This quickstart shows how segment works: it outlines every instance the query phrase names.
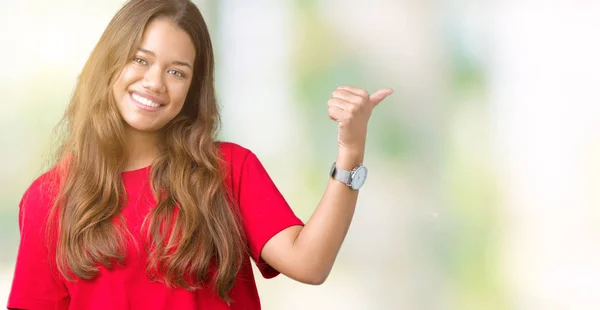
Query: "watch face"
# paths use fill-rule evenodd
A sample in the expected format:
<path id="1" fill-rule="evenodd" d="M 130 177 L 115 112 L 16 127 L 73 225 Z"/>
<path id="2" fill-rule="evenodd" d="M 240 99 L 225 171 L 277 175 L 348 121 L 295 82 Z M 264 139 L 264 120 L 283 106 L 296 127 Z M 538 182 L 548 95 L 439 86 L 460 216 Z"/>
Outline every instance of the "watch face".
<path id="1" fill-rule="evenodd" d="M 357 190 L 363 185 L 366 179 L 367 175 L 367 168 L 363 166 L 359 166 L 353 173 L 351 185 L 352 189 Z"/>

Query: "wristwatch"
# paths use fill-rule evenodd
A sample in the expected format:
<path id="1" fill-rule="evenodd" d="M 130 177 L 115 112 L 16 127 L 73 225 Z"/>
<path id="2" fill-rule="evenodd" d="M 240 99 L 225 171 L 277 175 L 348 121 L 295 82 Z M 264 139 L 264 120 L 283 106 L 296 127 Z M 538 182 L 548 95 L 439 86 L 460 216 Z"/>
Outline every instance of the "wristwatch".
<path id="1" fill-rule="evenodd" d="M 364 183 L 366 179 L 367 175 L 367 168 L 361 164 L 354 168 L 353 170 L 349 171 L 341 169 L 336 166 L 336 162 L 334 162 L 331 168 L 330 176 L 352 188 L 354 190 L 359 190 Z"/>

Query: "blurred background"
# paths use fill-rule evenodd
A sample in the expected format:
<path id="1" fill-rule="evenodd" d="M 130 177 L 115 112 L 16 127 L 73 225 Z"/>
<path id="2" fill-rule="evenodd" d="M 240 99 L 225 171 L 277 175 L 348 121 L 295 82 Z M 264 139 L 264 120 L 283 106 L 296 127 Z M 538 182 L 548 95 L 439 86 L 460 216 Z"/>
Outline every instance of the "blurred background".
<path id="1" fill-rule="evenodd" d="M 336 155 L 336 124 L 327 117 L 327 100 L 337 85 L 350 84 L 372 92 L 387 86 L 396 91 L 375 109 L 370 122 L 365 162 L 370 174 L 361 192 L 354 220 L 330 277 L 321 287 L 306 286 L 282 276 L 267 281 L 258 276 L 259 293 L 265 309 L 600 309 L 600 44 L 598 38 L 600 7 L 599 1 L 371 0 L 256 0 L 252 1 L 196 0 L 209 24 L 217 56 L 217 87 L 224 120 L 221 138 L 241 144 L 257 154 L 296 213 L 305 221 L 310 217 L 326 185 L 329 168 Z M 0 107 L 0 305 L 6 305 L 19 239 L 17 216 L 19 199 L 32 180 L 48 168 L 49 152 L 52 148 L 52 129 L 62 115 L 83 64 L 122 0 L 89 1 L 73 0 L 0 0 Z"/>

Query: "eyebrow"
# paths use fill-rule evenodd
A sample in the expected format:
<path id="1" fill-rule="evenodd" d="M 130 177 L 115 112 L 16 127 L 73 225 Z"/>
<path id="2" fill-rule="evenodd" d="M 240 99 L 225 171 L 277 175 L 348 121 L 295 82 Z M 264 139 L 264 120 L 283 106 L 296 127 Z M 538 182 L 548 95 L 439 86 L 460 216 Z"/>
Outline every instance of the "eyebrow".
<path id="1" fill-rule="evenodd" d="M 192 66 L 189 63 L 181 61 L 173 61 L 172 64 L 181 66 L 185 66 L 193 70 Z M 141 48 L 137 49 L 141 52 L 152 55 L 152 56 L 156 57 L 155 53 L 151 51 Z"/>

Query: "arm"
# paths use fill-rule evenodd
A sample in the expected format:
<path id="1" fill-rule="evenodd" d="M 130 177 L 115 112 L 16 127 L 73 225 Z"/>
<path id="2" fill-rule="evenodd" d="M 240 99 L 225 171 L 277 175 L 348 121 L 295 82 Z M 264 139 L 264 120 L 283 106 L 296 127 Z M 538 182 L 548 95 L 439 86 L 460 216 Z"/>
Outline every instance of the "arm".
<path id="1" fill-rule="evenodd" d="M 283 274 L 298 281 L 309 284 L 320 284 L 324 282 L 330 272 L 349 227 L 354 213 L 358 193 L 339 181 L 330 178 L 324 193 L 316 209 L 305 226 L 292 226 L 282 231 L 269 240 L 262 249 L 261 256 L 263 260 Z M 345 170 L 351 170 L 363 161 L 365 145 L 367 123 L 373 108 L 387 96 L 392 93 L 392 89 L 383 89 L 370 96 L 366 91 L 348 86 L 341 86 L 332 93 L 332 98 L 328 101 L 330 118 L 338 122 L 338 147 L 337 166 Z"/>
<path id="2" fill-rule="evenodd" d="M 46 309 L 64 310 L 69 308 L 70 299 L 68 290 L 61 276 L 58 272 L 52 255 L 55 251 L 55 240 L 49 240 L 46 236 L 46 224 L 48 212 L 54 200 L 57 179 L 55 175 L 56 169 L 35 180 L 26 191 L 19 205 L 19 218 L 20 240 L 14 275 L 12 279 L 12 284 L 8 299 L 7 309 L 27 309 L 31 310 Z"/>

